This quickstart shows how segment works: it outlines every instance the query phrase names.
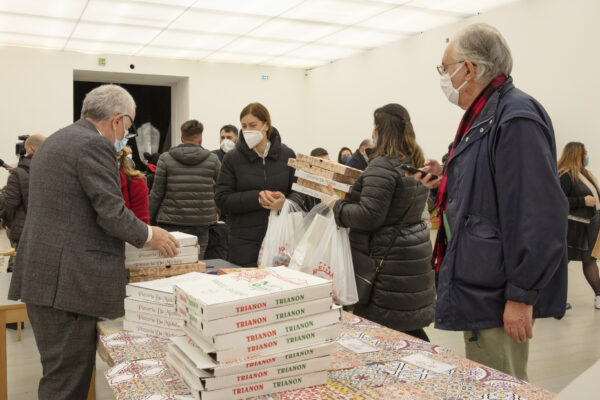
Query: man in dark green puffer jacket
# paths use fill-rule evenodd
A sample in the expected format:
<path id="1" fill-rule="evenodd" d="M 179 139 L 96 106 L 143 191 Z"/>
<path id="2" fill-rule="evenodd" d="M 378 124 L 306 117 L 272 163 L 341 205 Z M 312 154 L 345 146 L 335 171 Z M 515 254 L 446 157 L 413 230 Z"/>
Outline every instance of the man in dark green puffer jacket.
<path id="1" fill-rule="evenodd" d="M 203 259 L 208 242 L 208 232 L 209 226 L 216 223 L 216 208 L 214 198 L 214 183 L 217 178 L 220 168 L 220 162 L 217 156 L 201 146 L 202 140 L 203 125 L 196 120 L 190 120 L 181 125 L 181 136 L 182 144 L 177 146 L 162 154 L 159 159 L 152 189 L 149 199 L 149 213 L 152 222 L 169 231 L 178 231 L 196 235 L 200 246 L 200 259 Z"/>

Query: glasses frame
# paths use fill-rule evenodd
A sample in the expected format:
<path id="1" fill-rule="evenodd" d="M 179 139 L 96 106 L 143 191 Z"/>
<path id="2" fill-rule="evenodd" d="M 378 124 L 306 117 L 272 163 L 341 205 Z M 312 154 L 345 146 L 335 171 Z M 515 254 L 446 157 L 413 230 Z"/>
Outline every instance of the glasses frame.
<path id="1" fill-rule="evenodd" d="M 465 62 L 465 60 L 461 60 L 463 61 L 460 61 L 452 63 L 445 65 L 443 63 L 439 65 L 436 66 L 437 72 L 442 76 L 446 74 L 447 72 L 447 68 L 452 65 L 454 65 Z"/>
<path id="2" fill-rule="evenodd" d="M 126 131 L 128 132 L 125 137 L 127 139 L 131 139 L 137 137 L 138 133 L 137 132 L 137 128 L 132 117 L 128 114 L 123 113 L 124 118 L 125 116 L 129 118 L 131 122 L 131 124 L 128 130 Z"/>

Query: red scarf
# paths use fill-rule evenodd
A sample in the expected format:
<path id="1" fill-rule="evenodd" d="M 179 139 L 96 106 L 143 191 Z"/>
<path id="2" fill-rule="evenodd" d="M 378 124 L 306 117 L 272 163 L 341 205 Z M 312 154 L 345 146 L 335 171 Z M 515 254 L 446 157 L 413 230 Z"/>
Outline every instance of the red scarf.
<path id="1" fill-rule="evenodd" d="M 447 189 L 447 167 L 451 159 L 456 148 L 484 108 L 487 102 L 492 95 L 505 81 L 508 78 L 502 74 L 493 80 L 476 98 L 463 116 L 458 128 L 454 141 L 444 168 L 443 176 L 439 187 L 436 206 L 437 206 L 438 214 L 441 218 L 441 222 L 438 231 L 431 261 L 433 267 L 438 273 L 447 247 L 447 238 L 443 224 L 443 220 L 447 205 L 448 198 Z"/>

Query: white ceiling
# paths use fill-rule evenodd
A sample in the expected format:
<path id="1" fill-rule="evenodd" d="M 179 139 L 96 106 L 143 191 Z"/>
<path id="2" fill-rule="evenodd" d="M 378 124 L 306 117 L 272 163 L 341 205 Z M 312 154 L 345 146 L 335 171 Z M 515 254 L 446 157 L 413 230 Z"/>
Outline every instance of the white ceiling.
<path id="1" fill-rule="evenodd" d="M 210 62 L 230 62 L 304 68 L 312 68 L 330 62 L 480 13 L 517 0 L 0 0 L 0 45 L 36 47 L 99 54 L 117 54 L 200 60 Z"/>

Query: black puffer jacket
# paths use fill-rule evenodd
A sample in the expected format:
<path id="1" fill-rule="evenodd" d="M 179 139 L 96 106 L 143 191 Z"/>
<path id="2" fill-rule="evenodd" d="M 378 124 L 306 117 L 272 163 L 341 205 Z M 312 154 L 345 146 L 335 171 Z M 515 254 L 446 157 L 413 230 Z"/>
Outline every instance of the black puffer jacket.
<path id="1" fill-rule="evenodd" d="M 589 220 L 593 218 L 596 213 L 596 207 L 587 207 L 585 204 L 585 197 L 593 195 L 589 188 L 580 180 L 574 181 L 571 173 L 564 173 L 560 178 L 560 184 L 563 191 L 567 197 L 569 204 L 569 215 L 567 237 L 567 241 L 568 247 L 580 250 L 588 250 L 589 245 L 588 240 L 588 232 Z M 587 179 L 595 185 L 595 179 Z"/>
<path id="2" fill-rule="evenodd" d="M 181 144 L 162 154 L 159 159 L 149 199 L 149 210 L 151 222 L 185 226 L 208 226 L 217 222 L 214 195 L 214 181 L 218 175 L 220 164 L 217 156 L 204 148 L 191 144 Z"/>
<path id="3" fill-rule="evenodd" d="M 15 213 L 10 225 L 10 232 L 9 236 L 12 242 L 18 242 L 22 233 L 26 217 L 28 201 L 29 183 L 29 170 L 32 158 L 32 154 L 21 158 L 16 168 L 12 171 L 8 178 L 6 186 L 0 194 L 0 207 Z"/>
<path id="4" fill-rule="evenodd" d="M 288 158 L 295 158 L 295 153 L 285 145 L 281 143 L 281 137 L 274 127 L 271 137 L 271 146 L 265 159 L 260 158 L 254 150 L 250 149 L 241 135 L 236 147 L 225 155 L 218 179 L 215 198 L 218 208 L 228 216 L 228 223 L 230 227 L 229 240 L 229 254 L 228 261 L 234 264 L 246 267 L 256 267 L 259 250 L 267 228 L 269 212 L 259 204 L 259 192 L 265 190 L 282 192 L 285 196 L 302 206 L 302 196 L 297 193 L 292 193 L 291 188 L 294 178 L 294 170 L 287 166 Z"/>
<path id="5" fill-rule="evenodd" d="M 353 262 L 357 269 L 375 268 L 385 255 L 383 266 L 376 278 L 369 302 L 363 305 L 357 305 L 354 310 L 356 314 L 396 330 L 407 331 L 419 329 L 429 325 L 434 320 L 434 303 L 435 299 L 434 274 L 430 264 L 432 251 L 429 228 L 423 220 L 423 215 L 429 190 L 411 178 L 407 178 L 397 167 L 404 162 L 397 158 L 377 157 L 370 162 L 368 167 L 353 187 L 350 200 L 338 201 L 335 205 L 334 212 L 338 226 L 351 228 L 350 234 Z M 397 230 L 398 234 L 387 256 L 385 254 Z"/>

